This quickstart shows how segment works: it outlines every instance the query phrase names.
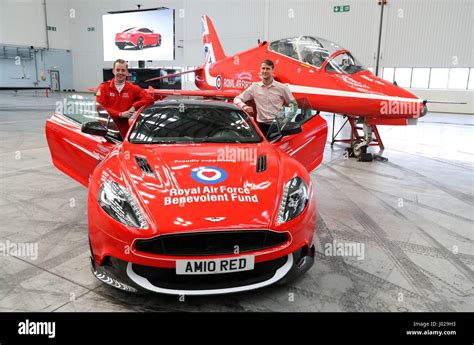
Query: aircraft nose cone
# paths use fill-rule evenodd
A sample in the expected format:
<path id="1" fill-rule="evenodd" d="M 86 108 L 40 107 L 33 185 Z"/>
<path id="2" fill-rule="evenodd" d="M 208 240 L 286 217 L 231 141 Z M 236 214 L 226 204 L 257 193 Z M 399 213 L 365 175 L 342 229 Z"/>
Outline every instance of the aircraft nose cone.
<path id="1" fill-rule="evenodd" d="M 416 95 L 405 89 L 399 86 L 395 83 L 391 83 L 383 79 L 373 75 L 369 77 L 363 74 L 359 76 L 359 78 L 366 81 L 365 84 L 370 93 L 378 94 L 381 100 L 381 110 L 385 109 L 389 111 L 385 115 L 413 118 L 417 118 L 426 115 L 427 111 L 426 100 L 419 99 Z"/>
<path id="2" fill-rule="evenodd" d="M 428 111 L 428 108 L 426 104 L 427 104 L 427 100 L 425 100 L 427 99 L 423 100 L 423 107 L 421 112 L 420 117 L 422 117 L 426 115 Z"/>

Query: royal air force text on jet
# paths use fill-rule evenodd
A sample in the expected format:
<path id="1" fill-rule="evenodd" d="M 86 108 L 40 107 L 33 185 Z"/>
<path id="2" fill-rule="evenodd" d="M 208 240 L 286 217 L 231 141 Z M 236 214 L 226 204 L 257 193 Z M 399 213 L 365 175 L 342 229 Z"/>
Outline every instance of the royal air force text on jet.
<path id="1" fill-rule="evenodd" d="M 233 79 L 223 78 L 224 85 L 224 88 L 244 89 L 247 89 L 253 82 L 248 80 L 238 79 Z"/>

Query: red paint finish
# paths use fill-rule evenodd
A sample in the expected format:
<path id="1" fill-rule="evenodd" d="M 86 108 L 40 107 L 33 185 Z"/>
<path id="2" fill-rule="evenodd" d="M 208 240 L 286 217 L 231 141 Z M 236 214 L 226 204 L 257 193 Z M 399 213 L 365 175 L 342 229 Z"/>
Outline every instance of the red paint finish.
<path id="1" fill-rule="evenodd" d="M 308 172 L 320 164 L 327 135 L 327 123 L 319 116 L 312 117 L 303 124 L 301 133 L 287 136 L 272 144 L 265 139 L 259 143 L 133 144 L 126 139 L 123 143 L 109 143 L 104 138 L 81 133 L 80 124 L 62 115 L 55 114 L 46 122 L 46 134 L 53 162 L 58 169 L 88 187 L 88 216 L 91 247 L 97 264 L 101 265 L 106 257 L 110 257 L 150 267 L 176 268 L 176 260 L 231 257 L 232 255 L 183 256 L 159 255 L 141 252 L 136 249 L 136 240 L 171 234 L 228 230 L 267 230 L 288 234 L 288 242 L 273 247 L 244 253 L 255 257 L 255 264 L 284 257 L 304 247 L 311 248 L 316 224 L 316 206 L 310 177 Z M 115 220 L 103 210 L 98 201 L 99 190 L 104 182 L 111 180 L 124 187 L 136 201 L 149 226 L 145 230 L 125 225 Z M 302 213 L 293 219 L 280 224 L 277 220 L 285 184 L 298 175 L 308 187 L 309 201 Z M 210 202 L 192 198 L 178 203 L 172 200 L 179 197 L 178 191 L 207 188 L 217 189 L 218 194 L 227 195 L 228 200 Z M 199 183 L 193 175 L 193 170 L 205 166 L 212 166 L 226 172 L 227 176 L 224 181 L 214 184 Z M 252 153 L 252 159 L 233 161 L 222 159 L 223 150 L 239 150 Z M 137 165 L 136 156 L 145 158 L 152 170 L 153 174 L 147 174 Z M 266 169 L 257 172 L 256 158 L 260 156 L 266 156 Z M 254 200 L 239 200 L 246 188 Z M 208 221 L 208 217 L 226 217 L 218 223 Z M 212 178 L 212 172 L 204 176 Z"/>
<path id="2" fill-rule="evenodd" d="M 310 108 L 316 110 L 342 114 L 355 117 L 365 117 L 369 119 L 384 119 L 385 123 L 404 123 L 400 119 L 418 118 L 425 115 L 427 111 L 424 101 L 408 91 L 376 76 L 368 70 L 362 68 L 354 73 L 345 73 L 331 68 L 343 57 L 352 56 L 349 51 L 341 48 L 333 48 L 334 52 L 319 66 L 304 62 L 302 51 L 298 51 L 299 56 L 292 56 L 281 53 L 271 46 L 277 42 L 262 42 L 258 46 L 239 53 L 233 56 L 225 56 L 220 42 L 211 20 L 208 16 L 203 16 L 202 20 L 204 29 L 203 38 L 204 49 L 206 54 L 205 64 L 192 72 L 195 73 L 195 84 L 201 91 L 182 90 L 181 94 L 185 95 L 190 92 L 197 95 L 233 98 L 253 83 L 260 81 L 259 70 L 261 61 L 268 58 L 275 63 L 274 75 L 275 79 L 288 85 L 302 109 Z M 158 98 L 171 94 L 172 90 L 149 90 Z M 340 47 L 336 44 L 321 39 L 317 39 L 329 46 Z M 294 41 L 304 40 L 306 36 L 302 36 Z"/>
<path id="3" fill-rule="evenodd" d="M 89 178 L 99 162 L 107 156 L 114 146 L 103 138 L 82 133 L 80 124 L 59 114 L 56 114 L 46 121 L 46 135 L 53 163 L 59 170 L 70 176 L 83 185 L 87 187 L 89 184 Z"/>

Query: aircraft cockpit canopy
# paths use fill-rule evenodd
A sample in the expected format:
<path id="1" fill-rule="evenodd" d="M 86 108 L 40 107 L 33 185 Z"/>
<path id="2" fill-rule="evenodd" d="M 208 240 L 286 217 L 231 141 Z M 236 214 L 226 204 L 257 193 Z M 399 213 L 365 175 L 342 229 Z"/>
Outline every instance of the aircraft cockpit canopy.
<path id="1" fill-rule="evenodd" d="M 269 48 L 271 50 L 310 65 L 320 68 L 328 60 L 330 56 L 336 52 L 341 51 L 329 61 L 326 67 L 326 71 L 347 74 L 354 74 L 366 68 L 348 52 L 341 52 L 345 49 L 335 43 L 319 38 L 308 36 L 298 36 L 300 37 L 288 38 L 271 42 Z"/>

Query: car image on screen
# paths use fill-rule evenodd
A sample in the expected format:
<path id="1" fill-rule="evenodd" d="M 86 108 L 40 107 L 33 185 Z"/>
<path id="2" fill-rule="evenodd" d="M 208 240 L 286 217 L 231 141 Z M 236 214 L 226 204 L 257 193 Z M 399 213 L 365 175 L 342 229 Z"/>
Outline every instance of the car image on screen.
<path id="1" fill-rule="evenodd" d="M 161 46 L 161 42 L 162 38 L 159 33 L 155 33 L 151 30 L 147 28 L 132 27 L 120 32 L 115 34 L 115 44 L 121 51 L 127 47 L 133 47 L 136 49 L 141 50 L 147 47 L 154 47 Z"/>

